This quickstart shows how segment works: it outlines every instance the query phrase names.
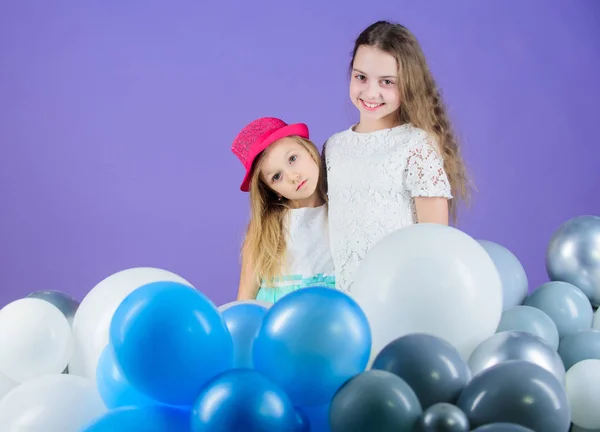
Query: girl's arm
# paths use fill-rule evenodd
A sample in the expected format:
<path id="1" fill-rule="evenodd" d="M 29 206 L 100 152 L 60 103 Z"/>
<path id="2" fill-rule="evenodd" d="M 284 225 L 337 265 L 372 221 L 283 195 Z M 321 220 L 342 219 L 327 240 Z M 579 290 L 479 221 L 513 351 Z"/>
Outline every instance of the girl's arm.
<path id="1" fill-rule="evenodd" d="M 250 262 L 247 251 L 246 244 L 245 242 L 242 253 L 242 262 L 239 286 L 237 300 L 252 300 L 256 298 L 259 287 L 254 271 L 253 267 Z"/>
<path id="2" fill-rule="evenodd" d="M 417 216 L 417 223 L 432 223 L 448 225 L 449 221 L 448 199 L 444 197 L 414 197 Z"/>

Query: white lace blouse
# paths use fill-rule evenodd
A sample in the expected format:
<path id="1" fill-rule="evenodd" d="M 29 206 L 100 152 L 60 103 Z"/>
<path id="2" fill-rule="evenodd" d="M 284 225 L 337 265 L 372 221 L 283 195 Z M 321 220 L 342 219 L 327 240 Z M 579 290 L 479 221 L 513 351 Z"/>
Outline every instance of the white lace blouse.
<path id="1" fill-rule="evenodd" d="M 323 149 L 328 185 L 330 237 L 333 260 L 335 268 L 337 288 L 350 294 L 355 270 L 372 246 L 382 238 L 391 232 L 416 222 L 416 215 L 413 197 L 419 196 L 452 198 L 449 182 L 443 166 L 443 161 L 430 137 L 424 131 L 409 124 L 369 133 L 357 133 L 352 128 L 333 135 L 326 143 Z"/>

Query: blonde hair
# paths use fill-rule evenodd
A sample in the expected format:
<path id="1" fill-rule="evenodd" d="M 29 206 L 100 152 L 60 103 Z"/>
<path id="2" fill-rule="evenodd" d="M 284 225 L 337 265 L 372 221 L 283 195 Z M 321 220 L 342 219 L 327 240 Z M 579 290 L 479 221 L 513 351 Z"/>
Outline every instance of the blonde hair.
<path id="1" fill-rule="evenodd" d="M 409 123 L 433 135 L 437 141 L 444 163 L 444 168 L 447 174 L 454 199 L 449 201 L 450 215 L 455 223 L 457 219 L 457 206 L 456 197 L 466 202 L 470 200 L 470 184 L 466 168 L 461 155 L 460 149 L 445 107 L 441 94 L 431 73 L 421 46 L 414 35 L 404 26 L 384 21 L 379 21 L 366 28 L 356 39 L 350 67 L 351 72 L 358 48 L 364 45 L 376 48 L 393 56 L 397 61 L 399 73 L 398 83 L 401 101 L 401 105 L 398 111 L 400 124 Z"/>
<path id="2" fill-rule="evenodd" d="M 284 218 L 290 208 L 289 203 L 285 198 L 281 198 L 261 179 L 260 168 L 265 155 L 264 150 L 254 161 L 251 175 L 249 192 L 251 216 L 247 229 L 244 244 L 245 257 L 259 283 L 269 284 L 284 271 L 284 266 L 286 254 L 286 233 L 284 233 Z M 318 150 L 312 141 L 296 136 L 290 136 L 305 148 L 319 168 L 319 180 L 317 186 L 317 193 L 323 202 L 327 202 L 325 183 L 324 168 Z"/>

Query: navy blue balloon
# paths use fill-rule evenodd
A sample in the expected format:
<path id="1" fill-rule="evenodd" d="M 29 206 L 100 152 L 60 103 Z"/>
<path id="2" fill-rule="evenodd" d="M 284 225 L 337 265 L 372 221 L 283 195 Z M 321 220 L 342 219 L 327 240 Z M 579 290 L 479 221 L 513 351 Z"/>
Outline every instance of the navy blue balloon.
<path id="1" fill-rule="evenodd" d="M 233 340 L 234 350 L 234 362 L 233 367 L 238 368 L 253 368 L 252 355 L 252 348 L 266 312 L 268 308 L 255 304 L 248 304 L 240 303 L 227 308 L 222 314 Z"/>
<path id="2" fill-rule="evenodd" d="M 145 407 L 122 407 L 108 412 L 80 432 L 191 432 L 191 415 L 189 411 L 165 406 L 147 406 Z"/>
<path id="3" fill-rule="evenodd" d="M 233 342 L 221 314 L 205 295 L 189 286 L 173 282 L 157 282 L 143 286 L 127 296 L 117 309 L 113 317 L 110 329 L 110 342 L 114 348 L 115 357 L 127 381 L 140 392 L 164 404 L 191 406 L 205 384 L 220 373 L 233 367 Z"/>
<path id="4" fill-rule="evenodd" d="M 371 335 L 368 321 L 364 313 L 355 301 L 340 291 L 328 288 L 306 288 L 288 294 L 272 306 L 264 317 L 262 326 L 254 343 L 253 354 L 254 367 L 280 384 L 296 405 L 319 405 L 329 402 L 337 390 L 348 380 L 364 370 L 368 362 L 371 346 Z"/>
<path id="5" fill-rule="evenodd" d="M 232 431 L 257 432 L 277 432 L 282 431 L 299 432 L 306 427 L 301 425 L 300 419 L 290 400 L 283 390 L 270 379 L 255 371 L 247 369 L 234 369 L 224 373 L 209 383 L 200 394 L 193 407 L 192 414 L 192 432 Z"/>

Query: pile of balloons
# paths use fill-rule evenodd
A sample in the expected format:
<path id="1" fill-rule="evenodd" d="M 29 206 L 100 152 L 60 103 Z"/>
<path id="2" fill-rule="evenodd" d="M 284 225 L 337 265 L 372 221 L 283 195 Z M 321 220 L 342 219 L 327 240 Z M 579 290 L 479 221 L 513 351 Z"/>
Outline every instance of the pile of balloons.
<path id="1" fill-rule="evenodd" d="M 390 234 L 373 247 L 357 271 L 350 296 L 334 289 L 308 288 L 291 293 L 272 305 L 257 301 L 237 301 L 216 307 L 206 295 L 176 274 L 157 268 L 132 268 L 111 275 L 95 286 L 80 303 L 61 292 L 37 292 L 0 309 L 0 430 L 10 432 L 41 430 L 72 432 L 168 431 L 173 432 L 228 431 L 352 432 L 365 431 L 437 431 L 468 432 L 600 430 L 600 314 L 593 309 L 600 304 L 600 217 L 584 216 L 565 222 L 554 234 L 547 248 L 546 264 L 550 281 L 529 293 L 526 273 L 516 256 L 497 243 L 475 239 L 454 228 L 429 224 L 414 225 Z"/>

